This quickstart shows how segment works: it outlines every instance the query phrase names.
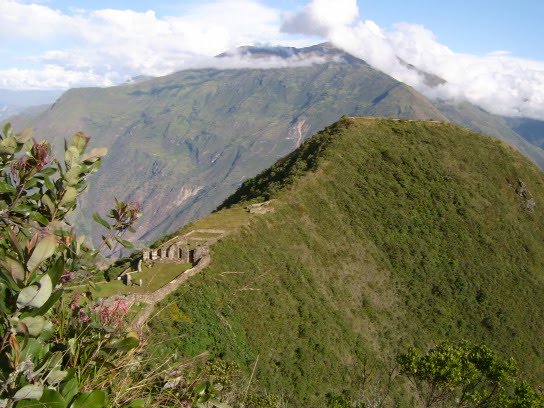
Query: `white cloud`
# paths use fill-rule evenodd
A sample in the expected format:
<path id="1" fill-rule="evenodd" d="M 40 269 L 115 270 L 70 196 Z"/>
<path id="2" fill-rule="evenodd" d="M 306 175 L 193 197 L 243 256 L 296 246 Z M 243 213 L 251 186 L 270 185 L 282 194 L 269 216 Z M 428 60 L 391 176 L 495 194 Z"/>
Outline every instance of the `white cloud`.
<path id="1" fill-rule="evenodd" d="M 91 85 L 103 86 L 118 83 L 137 75 L 164 75 L 180 69 L 210 66 L 229 68 L 253 66 L 268 68 L 291 64 L 318 63 L 319 59 L 303 63 L 295 58 L 287 61 L 279 59 L 248 61 L 236 56 L 218 61 L 211 56 L 240 45 L 263 44 L 301 46 L 316 42 L 316 38 L 326 39 L 377 68 L 410 85 L 432 98 L 468 100 L 494 113 L 544 119 L 544 62 L 516 58 L 507 51 L 499 50 L 480 56 L 456 53 L 438 41 L 432 32 L 419 25 L 401 23 L 386 31 L 371 20 L 361 21 L 356 0 L 311 0 L 299 12 L 291 13 L 268 7 L 259 0 L 214 0 L 195 4 L 181 15 L 160 17 L 152 10 L 144 12 L 108 9 L 64 12 L 53 8 L 43 1 L 39 4 L 14 0 L 0 0 L 0 30 L 2 61 L 0 72 L 0 87 L 16 89 L 44 89 Z M 402 64 L 399 58 L 425 71 L 445 79 L 447 83 L 431 89 L 426 84 L 423 76 Z"/>
<path id="2" fill-rule="evenodd" d="M 19 60 L 18 66 L 0 71 L 4 76 L 0 81 L 0 86 L 21 89 L 80 86 L 89 84 L 104 85 L 138 75 L 164 75 L 183 68 L 200 66 L 212 56 L 237 46 L 265 42 L 287 44 L 290 36 L 280 33 L 281 11 L 263 5 L 257 0 L 220 0 L 196 5 L 182 16 L 158 17 L 154 11 L 138 12 L 127 10 L 104 9 L 100 10 L 81 10 L 68 14 L 41 4 L 27 4 L 14 0 L 0 0 L 0 37 L 9 39 L 9 46 L 21 48 L 28 45 L 31 37 L 33 46 L 39 42 L 46 51 L 26 56 Z M 55 44 L 54 48 L 42 45 Z M 59 73 L 65 71 L 65 79 Z M 230 58 L 231 65 L 235 62 Z"/>
<path id="3" fill-rule="evenodd" d="M 0 70 L 0 88 L 5 89 L 66 89 L 76 84 L 83 86 L 112 86 L 121 79 L 115 74 L 110 73 L 103 75 L 97 74 L 90 70 L 85 71 L 79 70 L 72 70 L 56 65 L 46 65 L 38 69 L 23 69 L 13 68 Z"/>
<path id="4" fill-rule="evenodd" d="M 359 15 L 359 11 L 356 1 L 348 0 L 338 0 L 334 1 L 326 0 L 312 0 L 300 13 L 286 13 L 284 16 L 283 31 L 291 33 L 302 33 L 312 35 L 326 36 L 332 28 L 340 26 L 348 25 L 357 19 Z"/>
<path id="5" fill-rule="evenodd" d="M 384 30 L 371 20 L 362 21 L 359 17 L 354 15 L 357 5 L 356 0 L 343 0 L 343 15 L 329 15 L 331 2 L 320 0 L 311 0 L 307 6 L 298 14 L 287 16 L 282 27 L 285 32 L 312 35 L 318 33 L 346 51 L 365 60 L 373 66 L 412 86 L 432 98 L 468 100 L 495 114 L 515 116 L 523 116 L 544 119 L 544 63 L 513 57 L 506 51 L 495 51 L 483 56 L 456 53 L 438 41 L 431 31 L 420 25 L 401 23 L 394 26 L 392 31 Z M 441 77 L 448 82 L 431 89 L 425 82 L 425 78 L 401 63 L 398 58 L 424 71 Z"/>

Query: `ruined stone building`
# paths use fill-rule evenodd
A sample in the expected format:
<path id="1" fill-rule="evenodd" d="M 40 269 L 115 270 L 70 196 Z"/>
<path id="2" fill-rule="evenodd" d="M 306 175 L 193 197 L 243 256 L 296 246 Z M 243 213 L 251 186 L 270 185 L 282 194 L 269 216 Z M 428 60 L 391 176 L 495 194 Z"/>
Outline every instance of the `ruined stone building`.
<path id="1" fill-rule="evenodd" d="M 199 246 L 192 248 L 186 246 L 185 242 L 178 242 L 171 244 L 162 246 L 155 249 L 147 249 L 143 250 L 143 260 L 148 261 L 174 263 L 186 263 L 188 262 L 194 265 L 204 256 L 209 253 L 209 248 L 207 245 Z"/>

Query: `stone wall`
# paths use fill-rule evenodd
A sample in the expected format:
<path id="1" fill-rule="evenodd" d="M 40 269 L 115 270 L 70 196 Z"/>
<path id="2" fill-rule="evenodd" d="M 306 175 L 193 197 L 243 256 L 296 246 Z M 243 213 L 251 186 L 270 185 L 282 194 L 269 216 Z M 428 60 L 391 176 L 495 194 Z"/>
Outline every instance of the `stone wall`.
<path id="1" fill-rule="evenodd" d="M 176 237 L 162 244 L 159 248 L 153 249 L 144 249 L 142 252 L 142 261 L 146 261 L 170 263 L 190 263 L 195 266 L 201 259 L 209 254 L 209 246 L 225 235 L 226 231 L 222 230 L 202 229 L 198 230 L 193 230 L 183 236 Z M 197 233 L 214 234 L 218 235 L 214 237 L 195 237 L 192 235 Z M 194 242 L 197 244 L 189 245 L 189 239 Z"/>
<path id="2" fill-rule="evenodd" d="M 176 244 L 162 247 L 155 249 L 143 249 L 142 256 L 143 261 L 165 262 L 170 263 L 190 263 L 194 265 L 198 262 L 198 260 L 209 253 L 209 249 L 208 245 L 198 246 L 194 248 L 183 247 Z"/>

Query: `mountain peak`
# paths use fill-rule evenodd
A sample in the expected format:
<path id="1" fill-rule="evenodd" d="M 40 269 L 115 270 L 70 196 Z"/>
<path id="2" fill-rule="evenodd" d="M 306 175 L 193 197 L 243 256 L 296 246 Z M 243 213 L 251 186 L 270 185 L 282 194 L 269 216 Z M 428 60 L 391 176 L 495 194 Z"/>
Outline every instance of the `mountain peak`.
<path id="1" fill-rule="evenodd" d="M 322 58 L 329 60 L 340 58 L 350 63 L 363 61 L 346 52 L 329 42 L 322 43 L 302 48 L 266 45 L 246 46 L 237 47 L 236 49 L 219 54 L 217 57 L 221 58 L 225 57 L 240 56 L 257 59 L 260 58 L 271 58 L 273 57 L 286 59 L 293 58 L 303 59 L 315 57 Z"/>

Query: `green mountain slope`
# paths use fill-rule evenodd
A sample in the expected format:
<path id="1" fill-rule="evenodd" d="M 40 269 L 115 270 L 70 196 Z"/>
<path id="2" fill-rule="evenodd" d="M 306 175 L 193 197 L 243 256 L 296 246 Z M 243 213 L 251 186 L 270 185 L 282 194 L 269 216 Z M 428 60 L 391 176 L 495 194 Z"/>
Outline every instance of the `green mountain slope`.
<path id="1" fill-rule="evenodd" d="M 223 209 L 186 228 L 222 228 L 241 216 L 245 204 L 271 198 L 274 212 L 261 215 L 249 214 L 238 230 L 212 247 L 212 265 L 160 304 L 150 326 L 149 345 L 157 355 L 177 353 L 191 357 L 207 350 L 213 355 L 238 361 L 267 391 L 286 397 L 290 406 L 322 407 L 327 393 L 360 392 L 365 359 L 385 371 L 387 360 L 410 345 L 426 347 L 445 340 L 467 340 L 482 342 L 519 361 L 528 379 L 541 379 L 544 374 L 542 339 L 544 335 L 544 250 L 544 175 L 534 164 L 506 144 L 451 124 L 360 118 L 342 120 L 305 142 L 299 149 L 244 185 L 224 203 Z M 518 186 L 522 180 L 526 193 Z"/>
<path id="2" fill-rule="evenodd" d="M 135 84 L 103 89 L 97 88 L 74 89 L 66 92 L 47 112 L 34 118 L 20 117 L 14 121 L 17 127 L 33 126 L 38 136 L 54 137 L 57 145 L 75 131 L 82 130 L 93 137 L 93 145 L 107 145 L 111 150 L 80 209 L 87 215 L 96 210 L 103 211 L 110 205 L 109 197 L 142 201 L 144 213 L 140 237 L 149 240 L 156 238 L 190 220 L 209 213 L 240 185 L 242 180 L 252 176 L 295 149 L 306 137 L 339 119 L 344 114 L 393 116 L 447 120 L 433 105 L 411 88 L 372 68 L 362 61 L 352 58 L 349 63 L 343 60 L 292 68 L 219 70 L 211 69 L 185 71 Z"/>
<path id="3" fill-rule="evenodd" d="M 17 128 L 33 126 L 38 137 L 53 138 L 57 147 L 74 132 L 82 130 L 92 136 L 94 146 L 109 146 L 110 152 L 104 161 L 102 171 L 96 177 L 75 218 L 89 220 L 93 211 L 105 212 L 111 206 L 111 197 L 142 202 L 144 215 L 136 238 L 151 241 L 189 221 L 207 214 L 215 208 L 246 179 L 253 176 L 295 149 L 305 138 L 337 120 L 344 114 L 444 120 L 451 119 L 502 138 L 519 147 L 540 165 L 544 167 L 544 151 L 528 143 L 506 126 L 496 128 L 492 118 L 482 117 L 472 120 L 465 115 L 457 115 L 456 107 L 442 111 L 415 90 L 372 68 L 364 62 L 328 44 L 323 44 L 304 49 L 244 47 L 241 52 L 257 60 L 272 56 L 279 57 L 324 58 L 327 63 L 271 69 L 207 69 L 183 71 L 161 78 L 154 78 L 111 88 L 89 88 L 68 90 L 48 111 L 34 116 L 24 115 L 13 120 Z M 85 232 L 92 232 L 93 225 L 78 225 Z"/>
<path id="4" fill-rule="evenodd" d="M 544 127 L 540 121 L 532 121 L 528 119 L 523 119 L 517 120 L 509 118 L 504 118 L 490 113 L 468 102 L 455 103 L 440 101 L 435 101 L 434 105 L 451 121 L 462 125 L 478 132 L 495 137 L 508 143 L 515 147 L 525 155 L 530 158 L 542 168 L 544 168 L 544 164 L 541 147 L 544 147 L 539 141 L 538 136 L 542 137 L 542 131 Z"/>

